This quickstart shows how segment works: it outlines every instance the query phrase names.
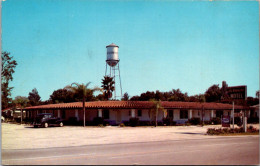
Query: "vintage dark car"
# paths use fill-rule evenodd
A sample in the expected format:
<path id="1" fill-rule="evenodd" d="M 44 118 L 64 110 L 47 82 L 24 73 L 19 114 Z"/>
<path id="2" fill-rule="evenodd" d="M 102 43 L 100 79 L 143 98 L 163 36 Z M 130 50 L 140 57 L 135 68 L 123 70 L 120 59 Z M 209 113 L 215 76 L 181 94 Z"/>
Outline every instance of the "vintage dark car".
<path id="1" fill-rule="evenodd" d="M 56 126 L 63 127 L 63 122 L 61 118 L 54 117 L 52 113 L 42 113 L 38 114 L 34 120 L 33 125 L 35 127 L 43 127 L 47 128 L 49 126 Z"/>

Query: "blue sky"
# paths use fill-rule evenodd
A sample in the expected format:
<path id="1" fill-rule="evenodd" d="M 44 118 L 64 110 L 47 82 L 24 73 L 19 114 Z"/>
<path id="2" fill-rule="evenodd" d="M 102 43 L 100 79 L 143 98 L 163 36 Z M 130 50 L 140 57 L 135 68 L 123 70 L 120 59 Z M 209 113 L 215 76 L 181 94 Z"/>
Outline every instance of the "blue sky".
<path id="1" fill-rule="evenodd" d="M 101 80 L 105 73 L 106 61 L 106 46 L 113 42 L 119 46 L 120 70 L 123 92 L 128 92 L 129 96 L 139 95 L 144 92 L 157 90 L 166 91 L 179 88 L 183 92 L 193 95 L 203 93 L 213 84 L 221 84 L 224 79 L 229 86 L 247 85 L 248 96 L 255 96 L 255 93 L 259 88 L 259 1 L 220 1 L 216 2 L 202 1 L 130 1 L 54 0 L 7 0 L 2 3 L 2 50 L 10 52 L 19 65 L 15 68 L 14 79 L 10 85 L 15 87 L 12 92 L 12 98 L 19 95 L 26 96 L 36 87 L 43 101 L 47 100 L 53 91 L 75 82 L 82 83 L 92 82 L 89 87 L 101 86 Z"/>

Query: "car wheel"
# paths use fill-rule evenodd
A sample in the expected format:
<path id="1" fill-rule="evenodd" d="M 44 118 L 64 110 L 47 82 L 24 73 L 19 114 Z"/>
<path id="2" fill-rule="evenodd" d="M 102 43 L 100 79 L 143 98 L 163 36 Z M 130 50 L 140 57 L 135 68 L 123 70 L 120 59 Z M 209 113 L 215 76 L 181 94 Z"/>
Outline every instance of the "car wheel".
<path id="1" fill-rule="evenodd" d="M 44 123 L 44 127 L 47 128 L 48 127 L 48 123 Z"/>
<path id="2" fill-rule="evenodd" d="M 63 127 L 63 122 L 60 122 L 59 125 L 61 127 Z"/>
<path id="3" fill-rule="evenodd" d="M 34 128 L 38 128 L 38 126 L 36 125 L 34 125 Z"/>

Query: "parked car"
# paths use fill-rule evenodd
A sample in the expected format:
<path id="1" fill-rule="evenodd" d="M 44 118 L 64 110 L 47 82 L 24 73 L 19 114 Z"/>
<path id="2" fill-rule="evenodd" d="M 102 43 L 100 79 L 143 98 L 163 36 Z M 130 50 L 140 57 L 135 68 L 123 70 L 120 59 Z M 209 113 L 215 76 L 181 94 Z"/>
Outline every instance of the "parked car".
<path id="1" fill-rule="evenodd" d="M 38 114 L 34 120 L 33 125 L 35 127 L 44 127 L 46 128 L 50 126 L 56 126 L 63 127 L 63 122 L 61 118 L 54 117 L 52 113 L 42 113 Z"/>
<path id="2" fill-rule="evenodd" d="M 1 117 L 1 122 L 4 122 L 5 120 L 5 119 L 2 115 Z"/>

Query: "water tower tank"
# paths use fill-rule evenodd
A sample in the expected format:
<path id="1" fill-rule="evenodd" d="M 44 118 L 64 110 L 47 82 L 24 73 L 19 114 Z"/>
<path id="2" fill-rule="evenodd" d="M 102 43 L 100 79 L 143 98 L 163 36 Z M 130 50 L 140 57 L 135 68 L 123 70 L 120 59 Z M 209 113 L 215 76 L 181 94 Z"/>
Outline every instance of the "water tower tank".
<path id="1" fill-rule="evenodd" d="M 107 59 L 106 61 L 108 65 L 112 67 L 116 65 L 117 65 L 117 64 L 119 61 L 118 54 L 118 50 L 119 46 L 118 46 L 113 43 L 109 45 L 107 47 L 106 45 L 107 51 Z"/>

